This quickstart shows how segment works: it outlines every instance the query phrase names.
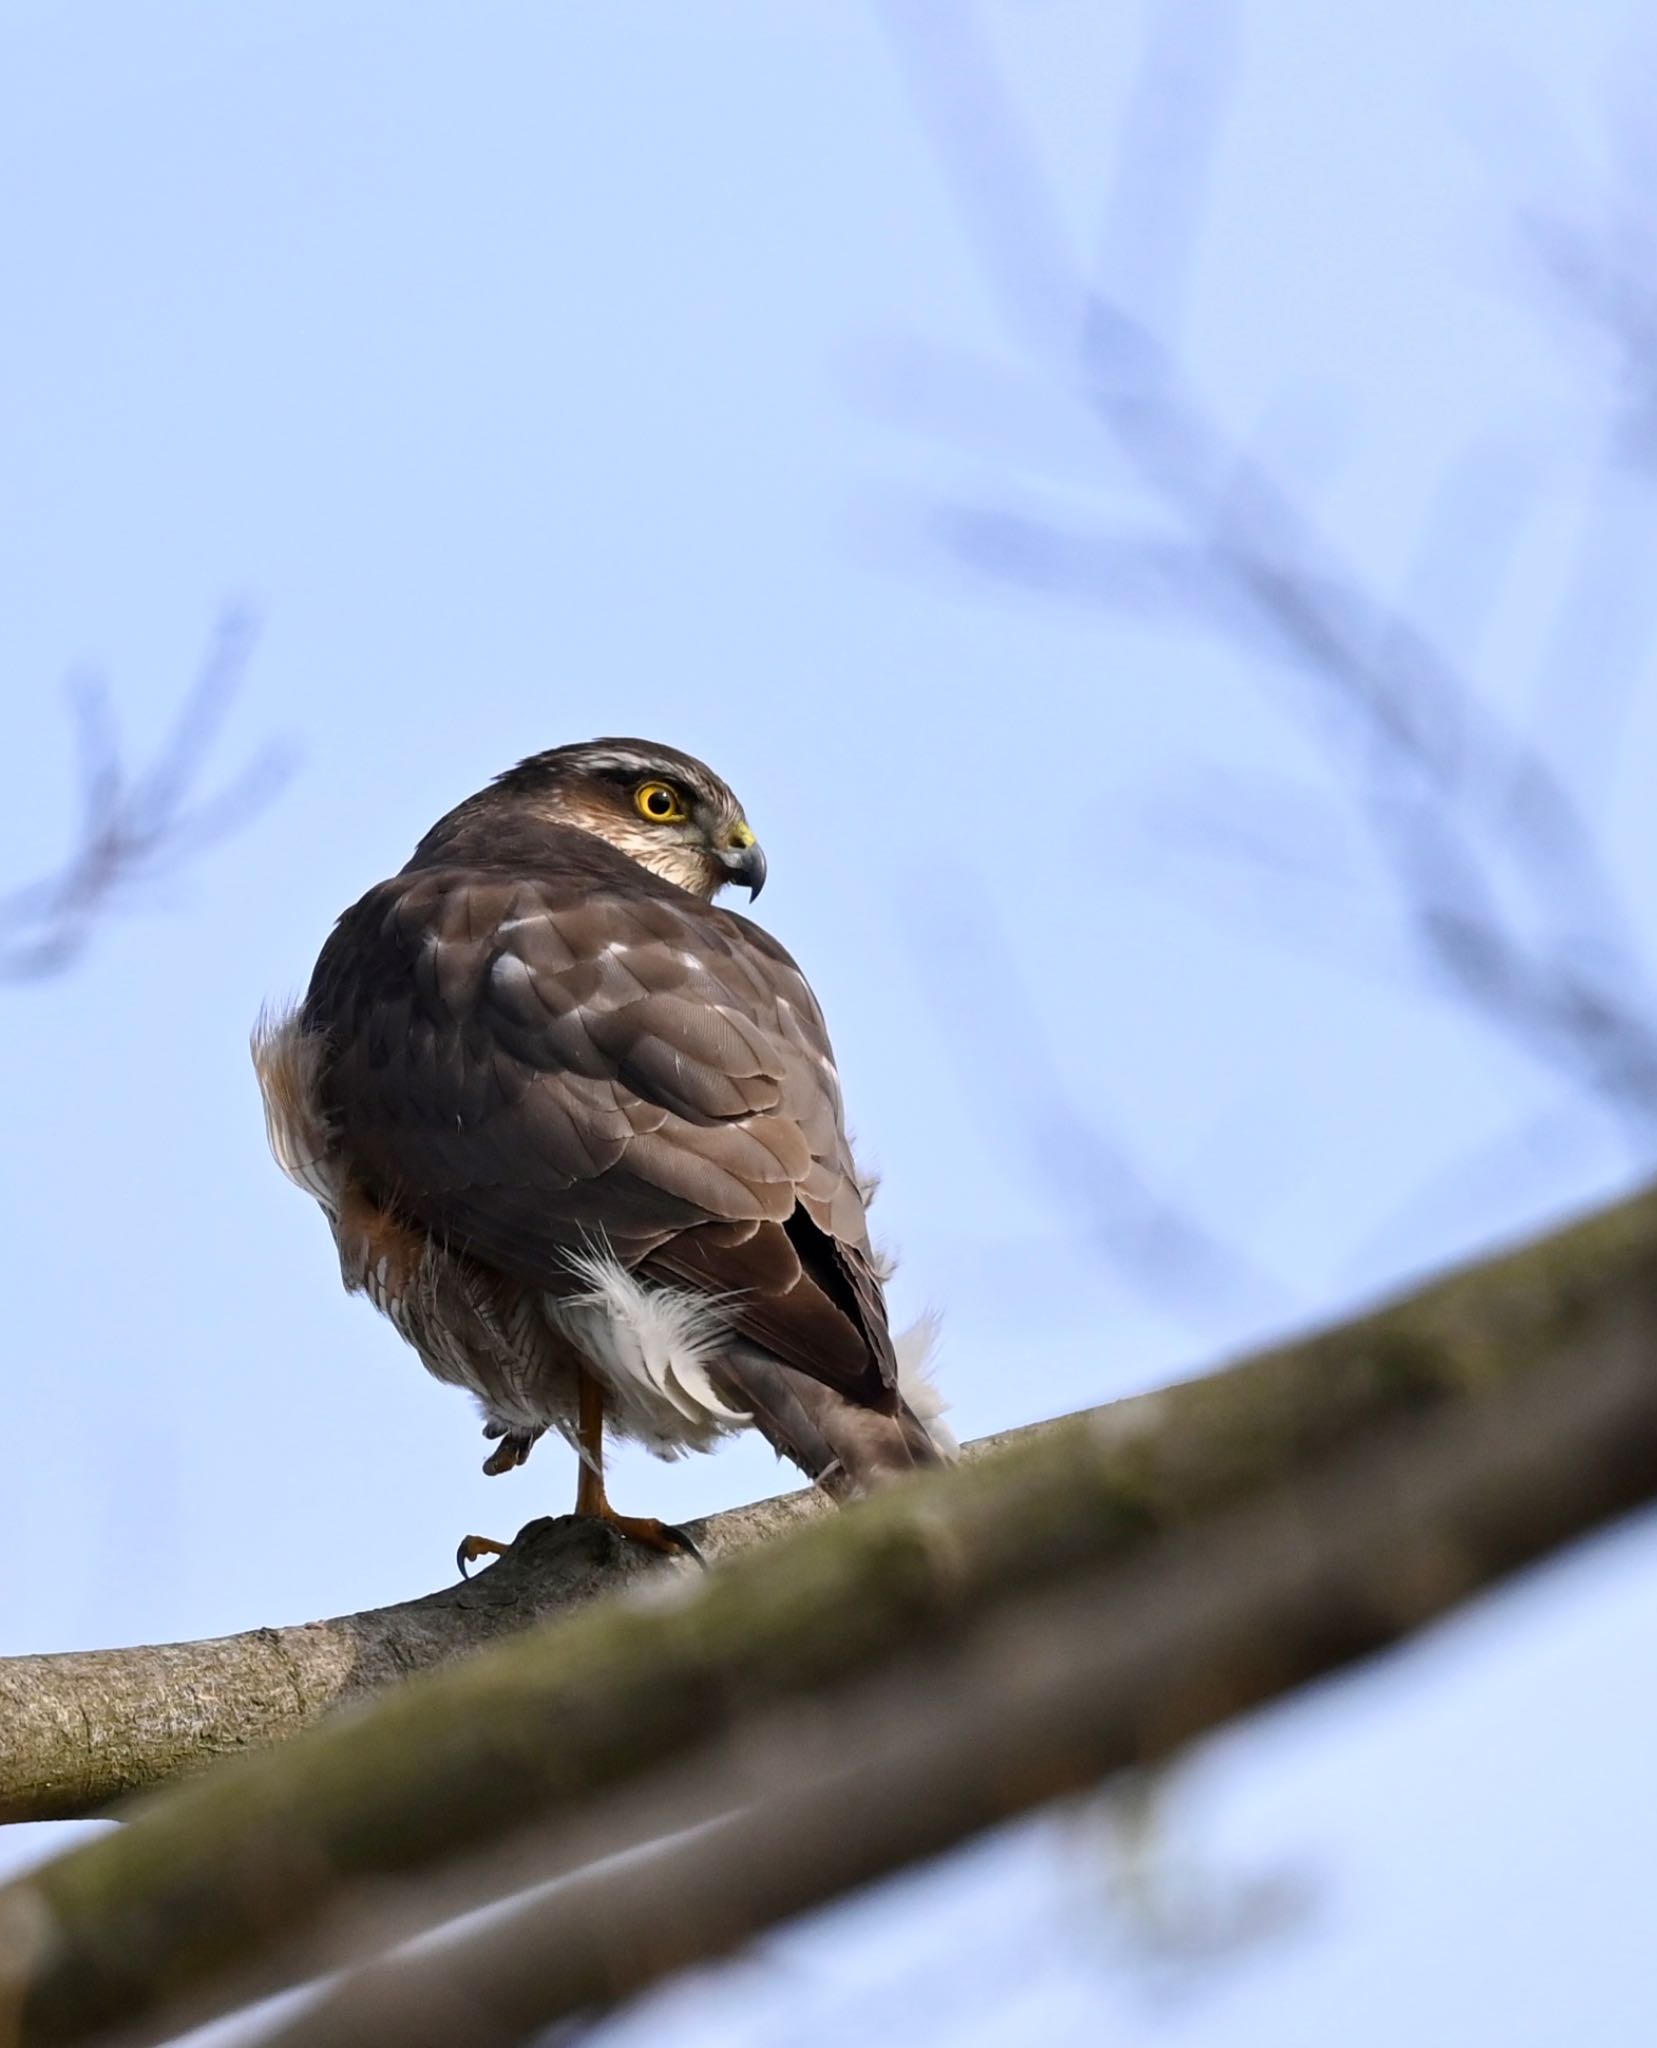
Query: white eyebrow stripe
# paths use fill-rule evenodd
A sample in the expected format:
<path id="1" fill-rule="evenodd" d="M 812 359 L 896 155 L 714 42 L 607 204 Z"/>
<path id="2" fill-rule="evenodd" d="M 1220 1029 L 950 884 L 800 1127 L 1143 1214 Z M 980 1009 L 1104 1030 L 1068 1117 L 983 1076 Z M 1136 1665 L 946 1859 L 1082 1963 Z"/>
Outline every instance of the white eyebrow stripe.
<path id="1" fill-rule="evenodd" d="M 655 774 L 663 778 L 684 779 L 682 771 L 663 768 L 645 757 L 632 753 L 591 751 L 584 754 L 578 765 L 584 771 L 597 773 L 616 772 L 638 775 Z"/>

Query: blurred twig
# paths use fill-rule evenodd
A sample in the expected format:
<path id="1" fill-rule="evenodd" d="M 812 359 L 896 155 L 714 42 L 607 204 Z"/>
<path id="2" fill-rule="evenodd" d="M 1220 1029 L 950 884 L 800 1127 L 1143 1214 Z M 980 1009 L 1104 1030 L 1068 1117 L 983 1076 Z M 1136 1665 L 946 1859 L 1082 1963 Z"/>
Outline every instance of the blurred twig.
<path id="1" fill-rule="evenodd" d="M 1106 1122 L 1097 1103 L 1083 1104 L 1066 1085 L 1008 933 L 994 912 L 990 892 L 977 877 L 956 874 L 924 895 L 911 944 L 924 962 L 922 985 L 934 1002 L 941 1032 L 962 1063 L 964 1089 L 970 1096 L 983 1072 L 998 1072 L 1003 1093 L 996 1123 L 1000 1141 L 1014 1150 L 1035 1185 L 1052 1198 L 1069 1231 L 1128 1274 L 1144 1294 L 1183 1311 L 1265 1314 L 1285 1309 L 1286 1293 L 1276 1281 L 1210 1230 L 1154 1176 Z M 985 988 L 995 989 L 993 1006 L 981 1000 Z"/>
<path id="2" fill-rule="evenodd" d="M 1541 280 L 1544 310 L 1563 316 L 1573 338 L 1595 342 L 1609 375 L 1609 414 L 1601 464 L 1587 486 L 1567 589 L 1541 667 L 1537 712 L 1558 754 L 1588 766 L 1598 789 L 1608 786 L 1620 736 L 1637 686 L 1647 671 L 1657 619 L 1657 579 L 1650 574 L 1651 520 L 1634 516 L 1634 494 L 1657 487 L 1657 205 L 1652 198 L 1657 161 L 1645 95 L 1636 113 L 1610 119 L 1616 182 L 1593 203 L 1535 202 L 1520 211 L 1517 229 L 1531 278 Z"/>
<path id="3" fill-rule="evenodd" d="M 247 611 L 233 608 L 218 623 L 200 667 L 153 761 L 139 770 L 124 762 L 108 688 L 96 678 L 76 678 L 69 688 L 77 748 L 80 814 L 73 851 L 58 872 L 0 896 L 0 981 L 40 980 L 65 971 L 83 955 L 99 926 L 120 902 L 176 872 L 234 833 L 270 802 L 291 772 L 291 763 L 278 749 L 266 746 L 237 774 L 217 789 L 202 790 L 207 761 L 243 682 L 255 635 L 254 621 Z"/>
<path id="4" fill-rule="evenodd" d="M 939 10 L 899 0 L 879 4 L 1009 338 L 1065 391 L 1146 500 L 1142 530 L 1123 525 L 1118 478 L 1102 477 L 1100 522 L 1003 505 L 954 506 L 938 518 L 944 545 L 982 573 L 1025 588 L 1117 609 L 1151 600 L 1270 660 L 1260 673 L 1286 681 L 1285 704 L 1325 756 L 1366 826 L 1420 959 L 1436 982 L 1488 1028 L 1616 1112 L 1642 1157 L 1657 1134 L 1657 1019 L 1647 968 L 1589 826 L 1543 752 L 1496 713 L 1422 627 L 1373 590 L 1278 478 L 1204 406 L 1172 346 L 1074 256 L 1033 147 L 969 8 Z M 1170 87 L 1163 53 L 1178 32 L 1200 44 L 1212 7 L 1193 0 L 1155 14 L 1107 217 L 1118 224 L 1136 214 L 1119 196 L 1145 189 L 1144 143 Z M 1579 262 L 1574 266 L 1632 335 L 1650 325 L 1649 295 Z M 1176 211 L 1188 238 L 1199 210 L 1187 188 Z M 1206 161 L 1208 143 L 1187 124 L 1187 154 Z M 1211 128 L 1224 95 L 1210 90 L 1204 102 Z"/>
<path id="5" fill-rule="evenodd" d="M 1606 344 L 1617 380 L 1614 450 L 1624 462 L 1657 472 L 1657 212 L 1651 199 L 1657 156 L 1650 135 L 1649 106 L 1641 106 L 1636 115 L 1612 126 L 1622 160 L 1622 187 L 1604 196 L 1594 214 L 1542 202 L 1523 208 L 1519 218 L 1520 239 L 1557 305 Z"/>

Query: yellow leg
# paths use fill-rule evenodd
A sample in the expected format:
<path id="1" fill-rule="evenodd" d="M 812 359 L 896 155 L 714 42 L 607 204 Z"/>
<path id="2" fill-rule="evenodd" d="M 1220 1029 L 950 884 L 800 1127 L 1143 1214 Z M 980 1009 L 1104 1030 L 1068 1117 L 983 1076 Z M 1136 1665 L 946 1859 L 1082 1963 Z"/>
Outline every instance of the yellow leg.
<path id="1" fill-rule="evenodd" d="M 575 1514 L 602 1519 L 630 1539 L 662 1553 L 701 1556 L 685 1532 L 652 1518 L 637 1518 L 618 1514 L 608 1502 L 603 1479 L 604 1394 L 600 1383 L 584 1371 L 579 1376 L 577 1439 L 581 1457 Z"/>
<path id="2" fill-rule="evenodd" d="M 603 1430 L 604 1414 L 603 1391 L 597 1381 L 584 1371 L 578 1374 L 577 1442 L 580 1455 L 580 1463 L 575 1514 L 608 1518 L 609 1512 L 603 1478 Z"/>
<path id="3" fill-rule="evenodd" d="M 574 1514 L 604 1521 L 623 1536 L 651 1550 L 670 1555 L 687 1554 L 701 1562 L 700 1553 L 687 1533 L 653 1518 L 637 1518 L 618 1514 L 608 1502 L 603 1479 L 604 1394 L 601 1384 L 584 1371 L 579 1374 L 577 1422 L 577 1442 L 582 1456 Z M 486 1537 L 471 1535 L 463 1539 L 457 1552 L 457 1564 L 462 1576 L 468 1576 L 467 1567 L 484 1557 L 504 1555 L 508 1546 Z M 505 1446 L 516 1446 L 525 1440 L 508 1436 L 483 1469 L 493 1474 L 521 1462 L 523 1454 L 506 1457 Z"/>

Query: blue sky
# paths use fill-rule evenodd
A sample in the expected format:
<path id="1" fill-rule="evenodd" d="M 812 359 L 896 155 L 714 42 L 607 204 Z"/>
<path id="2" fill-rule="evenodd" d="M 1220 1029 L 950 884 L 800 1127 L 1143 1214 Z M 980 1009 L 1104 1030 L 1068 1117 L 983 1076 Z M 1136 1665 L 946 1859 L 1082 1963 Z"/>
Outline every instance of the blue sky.
<path id="1" fill-rule="evenodd" d="M 26 877 L 60 854 L 74 809 L 63 678 L 88 667 L 109 679 L 135 759 L 156 744 L 225 604 L 246 601 L 263 622 L 224 768 L 276 738 L 300 757 L 280 802 L 102 939 L 70 977 L 1 993 L 14 1337 L 0 1538 L 14 1562 L 0 1623 L 8 1651 L 208 1634 L 396 1599 L 442 1580 L 457 1537 L 564 1507 L 574 1476 L 560 1449 L 488 1482 L 472 1414 L 338 1286 L 324 1225 L 267 1161 L 245 1037 L 261 1001 L 300 988 L 330 920 L 457 798 L 523 753 L 576 736 L 638 731 L 703 753 L 739 790 L 771 856 L 764 913 L 821 993 L 901 1269 L 899 1308 L 939 1307 L 955 1421 L 966 1436 L 1109 1397 L 1334 1313 L 1465 1251 L 1626 1185 L 1633 1163 L 1616 1133 L 1418 984 L 1338 791 L 1252 656 L 1207 636 L 989 589 L 935 544 L 938 505 L 1063 506 L 1104 521 L 1143 513 L 1053 372 L 1011 336 L 877 15 L 862 6 L 219 5 L 20 5 L 0 19 L 0 245 L 13 313 L 0 331 L 0 672 L 6 680 L 0 875 Z M 1065 232 L 1146 313 L 1169 318 L 1205 402 L 1283 477 L 1382 593 L 1403 597 L 1570 776 L 1650 941 L 1652 700 L 1638 593 L 1657 499 L 1605 467 L 1616 367 L 1537 290 L 1515 228 L 1526 203 L 1600 214 L 1649 61 L 1632 5 L 1347 8 L 1189 5 L 1193 53 L 1236 52 L 1189 282 L 1172 293 L 1157 243 L 1099 220 L 1140 41 L 1140 15 L 1054 0 L 984 12 Z M 1216 1744 L 1172 1796 L 1181 1850 L 1224 1867 L 1307 1866 L 1309 1910 L 1168 2000 L 1056 1943 L 1022 1989 L 1051 2039 L 1217 2043 L 1561 2038 L 1544 1986 L 1569 1972 L 1601 2045 L 1646 2037 L 1654 1986 L 1627 1915 L 1647 1881 L 1654 1535 L 1627 1530 L 1412 1652 Z M 1100 1254 L 1029 1146 L 1033 1039 L 1079 1115 L 1110 1129 L 1261 1277 L 1236 1298 L 1157 1300 Z M 835 2002 L 913 1950 L 973 1947 L 1012 1888 L 1042 1926 L 1076 1874 L 1034 1828 L 788 1937 Z M 1314 888 L 1201 865 L 1169 814 L 1262 782 L 1329 852 Z M 620 1504 L 682 1517 L 775 1489 L 770 1453 L 750 1444 L 671 1467 L 619 1457 Z M 614 2032 L 689 2042 L 775 2026 L 753 1982 L 695 1987 Z M 1586 535 L 1604 586 L 1568 610 Z M 1025 986 L 1006 1004 L 995 933 Z M 0 1841 L 12 1862 L 59 1838 Z"/>

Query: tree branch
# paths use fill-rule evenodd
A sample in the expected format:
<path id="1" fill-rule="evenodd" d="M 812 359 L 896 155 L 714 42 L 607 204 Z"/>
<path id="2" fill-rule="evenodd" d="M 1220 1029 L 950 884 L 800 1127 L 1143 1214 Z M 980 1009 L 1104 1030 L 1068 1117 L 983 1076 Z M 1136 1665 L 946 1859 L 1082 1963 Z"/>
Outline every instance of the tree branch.
<path id="1" fill-rule="evenodd" d="M 131 1824 L 0 1890 L 0 2040 L 67 2044 L 117 2022 L 132 2030 L 189 1989 L 203 2018 L 248 1988 L 237 1969 L 260 1957 L 265 1989 L 338 1958 L 316 1944 L 353 1889 L 432 1872 L 531 1827 L 580 1826 L 603 1802 L 789 1706 L 919 1657 L 953 1655 L 978 1626 L 1126 1559 L 1174 1555 L 1194 1523 L 1366 1441 L 1386 1423 L 1466 1403 L 1475 1439 L 1483 1404 L 1549 1366 L 1631 1358 L 1642 1375 L 1657 1347 L 1657 1194 L 1647 1194 L 1560 1235 L 1449 1279 L 1394 1307 L 1134 1405 L 1129 1427 L 1108 1410 L 1050 1427 L 1000 1456 L 901 1488 L 787 1534 L 658 1599 L 602 1603 L 401 1688 L 370 1708 L 169 1792 L 135 1813 Z M 1252 1651 L 1256 1676 L 1214 1711 L 1229 1711 L 1379 1640 L 1372 1631 L 1328 1636 L 1320 1666 L 1268 1639 Z M 1646 1482 L 1651 1444 L 1639 1419 L 1613 1491 L 1624 1501 Z M 1164 1700 L 1160 1721 L 1169 1742 L 1191 1732 L 1197 1692 Z M 1550 1489 L 1536 1484 L 1530 1527 L 1536 1542 L 1561 1540 Z M 1399 1543 L 1405 1591 L 1424 1562 L 1415 1545 Z M 1433 1606 L 1391 1607 L 1400 1629 Z M 1459 1565 L 1444 1583 L 1478 1583 Z"/>
<path id="2" fill-rule="evenodd" d="M 1580 1348 L 1478 1405 L 1390 1422 L 1374 1442 L 1301 1479 L 1030 1602 L 996 1608 L 962 1643 L 824 1701 L 803 1738 L 797 1718 L 772 1717 L 688 1767 L 715 1823 L 676 1833 L 643 1856 L 611 1856 L 465 1933 L 362 1969 L 259 2043 L 259 2048 L 513 2048 L 562 2019 L 590 2019 L 684 1967 L 728 1954 L 758 1933 L 1125 1766 L 1156 1761 L 1193 1735 L 1400 1638 L 1552 1548 L 1657 1493 L 1657 1381 L 1648 1322 L 1609 1322 Z"/>
<path id="3" fill-rule="evenodd" d="M 503 1559 L 475 1577 L 408 1602 L 302 1625 L 258 1628 L 237 1635 L 200 1641 L 0 1659 L 0 1823 L 81 1818 L 101 1813 L 126 1796 L 296 1734 L 329 1712 L 661 1570 L 662 1562 L 593 1521 L 562 1517 L 527 1524 Z M 732 1510 L 691 1526 L 709 1561 L 741 1551 L 825 1510 L 821 1496 L 803 1490 Z"/>

